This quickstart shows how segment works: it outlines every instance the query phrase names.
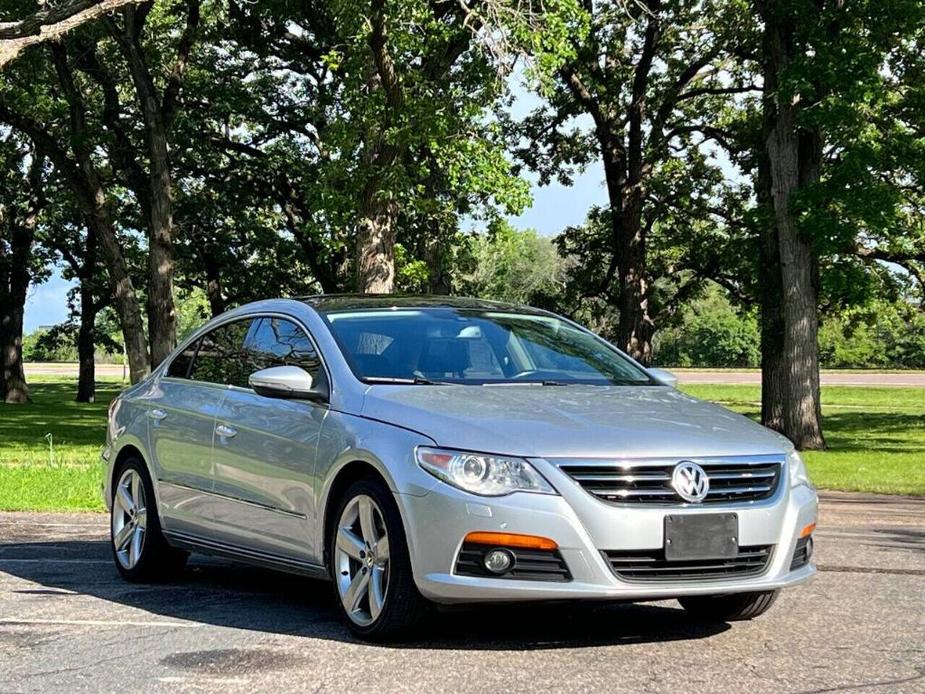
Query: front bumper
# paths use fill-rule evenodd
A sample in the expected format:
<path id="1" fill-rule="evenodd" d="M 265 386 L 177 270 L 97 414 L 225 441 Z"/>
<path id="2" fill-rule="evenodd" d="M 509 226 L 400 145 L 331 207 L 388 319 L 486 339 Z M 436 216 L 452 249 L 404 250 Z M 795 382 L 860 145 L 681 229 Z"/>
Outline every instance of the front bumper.
<path id="1" fill-rule="evenodd" d="M 804 485 L 789 489 L 785 479 L 774 498 L 750 504 L 695 506 L 633 506 L 608 504 L 590 495 L 552 465 L 539 459 L 533 463 L 554 485 L 562 496 L 519 493 L 497 498 L 476 497 L 439 482 L 425 496 L 396 495 L 403 514 L 416 584 L 424 596 L 439 603 L 581 599 L 647 600 L 681 596 L 773 590 L 802 583 L 816 574 L 812 563 L 791 571 L 790 567 L 800 530 L 817 519 L 816 491 Z M 717 579 L 648 581 L 628 581 L 617 578 L 601 550 L 649 550 L 662 548 L 665 514 L 735 512 L 738 516 L 740 546 L 773 545 L 771 557 L 763 572 L 754 576 Z M 556 541 L 573 579 L 567 582 L 463 576 L 453 570 L 466 533 L 486 531 L 539 535 Z"/>

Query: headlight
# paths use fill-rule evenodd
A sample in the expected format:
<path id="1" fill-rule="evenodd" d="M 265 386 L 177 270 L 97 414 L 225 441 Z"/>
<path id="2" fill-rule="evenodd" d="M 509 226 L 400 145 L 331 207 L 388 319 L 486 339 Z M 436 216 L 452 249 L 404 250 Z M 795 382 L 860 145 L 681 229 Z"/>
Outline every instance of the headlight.
<path id="1" fill-rule="evenodd" d="M 442 480 L 465 491 L 484 496 L 500 496 L 519 491 L 552 494 L 557 493 L 551 486 L 529 462 L 520 458 L 427 448 L 416 448 L 416 457 L 419 465 L 425 470 Z"/>
<path id="2" fill-rule="evenodd" d="M 789 467 L 790 482 L 792 487 L 802 485 L 812 486 L 808 474 L 806 466 L 798 452 L 795 450 L 789 453 L 787 459 L 788 469 Z"/>

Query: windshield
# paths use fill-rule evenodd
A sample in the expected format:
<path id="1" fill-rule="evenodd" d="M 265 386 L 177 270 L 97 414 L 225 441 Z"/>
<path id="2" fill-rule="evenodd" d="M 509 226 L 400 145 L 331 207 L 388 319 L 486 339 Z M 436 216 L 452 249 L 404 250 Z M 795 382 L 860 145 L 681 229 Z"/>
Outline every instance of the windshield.
<path id="1" fill-rule="evenodd" d="M 553 316 L 443 307 L 414 309 L 378 309 L 328 312 L 323 315 L 355 374 L 362 380 L 371 383 L 395 383 L 424 384 L 442 383 L 485 385 L 514 383 L 556 385 L 581 384 L 604 385 L 650 385 L 654 383 L 647 374 L 603 340 Z"/>

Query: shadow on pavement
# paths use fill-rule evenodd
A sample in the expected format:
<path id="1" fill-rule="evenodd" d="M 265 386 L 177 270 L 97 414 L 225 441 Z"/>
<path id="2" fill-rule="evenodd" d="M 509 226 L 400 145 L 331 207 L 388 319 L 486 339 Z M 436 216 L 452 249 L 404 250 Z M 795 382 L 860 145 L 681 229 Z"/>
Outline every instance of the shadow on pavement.
<path id="1" fill-rule="evenodd" d="M 39 585 L 21 588 L 19 592 L 44 595 L 46 600 L 66 600 L 73 592 L 164 617 L 226 627 L 351 642 L 356 641 L 340 621 L 330 584 L 193 554 L 185 572 L 175 582 L 153 585 L 136 585 L 123 581 L 111 563 L 108 541 L 76 540 L 55 542 L 27 542 L 0 544 L 0 571 Z M 726 623 L 704 624 L 691 621 L 683 610 L 659 605 L 604 603 L 552 603 L 536 605 L 490 605 L 440 610 L 416 641 L 400 644 L 404 648 L 483 650 L 577 648 L 706 638 L 730 629 Z M 119 621 L 120 613 L 96 613 L 91 619 Z M 28 619 L 28 614 L 8 616 Z"/>

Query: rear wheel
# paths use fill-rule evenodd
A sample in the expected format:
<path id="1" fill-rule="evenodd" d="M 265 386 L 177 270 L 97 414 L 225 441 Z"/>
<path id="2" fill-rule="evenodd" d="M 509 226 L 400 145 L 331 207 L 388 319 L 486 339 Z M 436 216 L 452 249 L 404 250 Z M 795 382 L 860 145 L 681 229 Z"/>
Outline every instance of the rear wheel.
<path id="1" fill-rule="evenodd" d="M 120 469 L 113 490 L 111 517 L 111 546 L 116 566 L 122 576 L 130 581 L 143 582 L 162 580 L 180 572 L 188 556 L 186 552 L 170 547 L 162 535 L 155 500 L 154 490 L 145 465 L 138 458 L 128 458 Z"/>
<path id="2" fill-rule="evenodd" d="M 349 487 L 337 507 L 335 514 L 337 521 L 329 539 L 330 566 L 336 595 L 348 625 L 354 633 L 369 640 L 387 640 L 411 633 L 427 613 L 429 604 L 419 593 L 414 582 L 402 521 L 396 504 L 387 486 L 375 477 L 357 481 Z"/>
<path id="3" fill-rule="evenodd" d="M 779 589 L 774 591 L 742 593 L 708 596 L 690 596 L 679 598 L 679 602 L 689 614 L 699 620 L 708 621 L 743 621 L 752 619 L 765 613 L 775 602 L 779 594 Z"/>

